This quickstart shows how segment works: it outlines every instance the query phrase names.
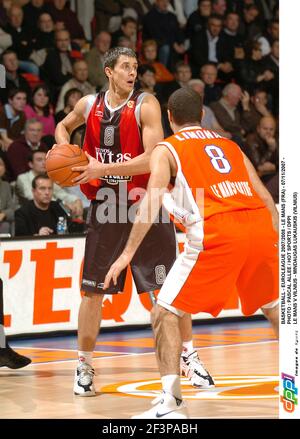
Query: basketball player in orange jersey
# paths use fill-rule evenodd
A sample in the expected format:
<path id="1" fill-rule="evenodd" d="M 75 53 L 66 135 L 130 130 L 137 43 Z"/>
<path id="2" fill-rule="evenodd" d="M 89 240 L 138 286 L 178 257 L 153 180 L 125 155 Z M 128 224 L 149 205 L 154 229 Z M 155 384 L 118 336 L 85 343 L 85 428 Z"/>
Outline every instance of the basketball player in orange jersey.
<path id="1" fill-rule="evenodd" d="M 72 131 L 86 122 L 86 132 L 83 149 L 88 153 L 89 163 L 87 167 L 73 168 L 82 172 L 75 182 L 81 184 L 81 189 L 91 201 L 88 224 L 82 283 L 83 296 L 79 312 L 78 334 L 79 362 L 75 375 L 74 393 L 81 396 L 91 396 L 96 394 L 93 382 L 94 370 L 92 366 L 92 356 L 100 326 L 104 278 L 110 266 L 121 253 L 128 238 L 133 222 L 121 222 L 120 217 L 128 217 L 126 203 L 130 189 L 139 192 L 141 188 L 146 188 L 149 176 L 149 162 L 151 153 L 157 142 L 163 140 L 160 106 L 156 98 L 149 94 L 134 90 L 138 64 L 135 53 L 128 48 L 114 48 L 107 53 L 104 60 L 105 72 L 109 80 L 109 90 L 96 95 L 89 95 L 82 98 L 71 113 L 57 126 L 55 134 L 57 144 L 69 143 Z M 177 244 L 173 225 L 169 223 L 159 223 L 153 227 L 148 237 L 132 262 L 131 269 L 138 292 L 152 291 L 161 288 L 167 274 L 176 259 Z M 194 386 L 209 387 L 215 384 L 199 360 L 197 352 L 193 349 L 191 318 L 188 314 L 182 321 L 181 332 L 183 342 L 182 369 Z M 111 286 L 105 293 L 113 294 L 123 290 L 125 280 L 126 270 L 124 270 L 116 286 Z M 107 221 L 106 212 L 113 210 L 112 221 Z M 114 195 L 106 200 L 108 193 Z"/>
<path id="2" fill-rule="evenodd" d="M 187 227 L 187 236 L 184 253 L 180 254 L 169 273 L 158 296 L 157 304 L 152 310 L 152 321 L 156 344 L 156 354 L 162 381 L 163 394 L 158 404 L 135 418 L 188 418 L 187 408 L 182 400 L 179 372 L 179 361 L 181 350 L 179 323 L 184 313 L 206 312 L 217 316 L 234 290 L 238 292 L 243 313 L 250 316 L 260 307 L 278 335 L 278 214 L 270 194 L 262 184 L 252 165 L 236 144 L 212 131 L 201 128 L 202 101 L 199 95 L 191 89 L 183 88 L 171 94 L 168 105 L 171 128 L 175 134 L 159 144 L 153 151 L 150 162 L 151 175 L 147 190 L 124 251 L 110 269 L 105 280 L 104 289 L 116 283 L 120 272 L 129 264 L 148 231 L 159 209 L 157 189 L 160 189 L 160 204 L 172 176 L 176 178 L 172 192 L 177 206 L 188 210 L 192 220 Z M 204 195 L 198 199 L 196 191 L 204 188 Z"/>

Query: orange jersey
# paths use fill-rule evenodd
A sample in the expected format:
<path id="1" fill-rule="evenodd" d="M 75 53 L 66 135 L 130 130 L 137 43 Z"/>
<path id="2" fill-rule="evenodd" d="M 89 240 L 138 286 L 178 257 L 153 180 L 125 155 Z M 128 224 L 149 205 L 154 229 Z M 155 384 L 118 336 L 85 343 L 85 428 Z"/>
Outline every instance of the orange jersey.
<path id="1" fill-rule="evenodd" d="M 195 214 L 199 214 L 201 218 L 206 219 L 216 214 L 244 210 L 251 210 L 266 207 L 255 191 L 250 181 L 241 150 L 236 143 L 210 130 L 199 127 L 186 127 L 159 144 L 167 146 L 175 158 L 177 165 L 177 175 L 172 193 L 177 206 Z"/>

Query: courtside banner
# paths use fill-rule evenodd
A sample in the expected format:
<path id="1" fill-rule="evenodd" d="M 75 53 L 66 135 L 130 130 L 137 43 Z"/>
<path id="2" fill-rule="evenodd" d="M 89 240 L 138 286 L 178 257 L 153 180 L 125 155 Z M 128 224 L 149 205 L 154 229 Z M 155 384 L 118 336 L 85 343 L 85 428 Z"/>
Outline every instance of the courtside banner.
<path id="1" fill-rule="evenodd" d="M 4 284 L 4 306 L 6 334 L 13 335 L 31 333 L 40 333 L 63 330 L 73 330 L 77 329 L 78 312 L 81 300 L 80 282 L 83 262 L 85 237 L 69 237 L 54 239 L 37 238 L 28 240 L 5 240 L 0 243 L 0 274 Z M 150 323 L 150 312 L 152 305 L 148 294 L 137 295 L 136 290 L 129 270 L 125 285 L 125 290 L 123 294 L 105 296 L 103 304 L 103 327 L 112 327 L 122 325 L 145 324 Z M 232 296 L 225 309 L 219 316 L 223 317 L 241 316 L 237 295 L 233 292 Z M 209 314 L 201 313 L 192 317 L 196 319 L 211 318 Z M 181 248 L 184 238 L 184 234 L 178 234 Z"/>

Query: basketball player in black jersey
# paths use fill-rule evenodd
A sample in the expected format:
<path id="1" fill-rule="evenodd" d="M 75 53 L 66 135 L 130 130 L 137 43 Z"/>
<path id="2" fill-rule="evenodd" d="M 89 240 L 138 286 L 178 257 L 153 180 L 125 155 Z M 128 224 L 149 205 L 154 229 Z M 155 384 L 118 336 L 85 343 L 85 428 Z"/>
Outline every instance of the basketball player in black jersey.
<path id="1" fill-rule="evenodd" d="M 124 224 L 99 221 L 99 209 L 103 211 L 112 207 L 101 199 L 101 190 L 109 188 L 115 192 L 118 202 L 113 206 L 118 212 L 124 208 L 117 197 L 121 187 L 146 187 L 148 178 L 144 176 L 150 171 L 149 162 L 151 153 L 156 144 L 163 139 L 160 106 L 155 97 L 149 94 L 134 92 L 138 64 L 135 53 L 130 49 L 117 47 L 109 50 L 104 57 L 104 69 L 109 81 L 108 91 L 97 96 L 89 95 L 82 98 L 64 120 L 57 125 L 55 136 L 57 144 L 69 143 L 72 131 L 82 124 L 87 123 L 86 137 L 84 145 L 89 161 L 88 166 L 74 168 L 82 173 L 73 183 L 81 185 L 81 189 L 91 199 L 82 284 L 84 294 L 80 307 L 78 329 L 79 362 L 75 374 L 74 393 L 81 396 L 91 396 L 96 394 L 93 382 L 94 370 L 92 366 L 92 356 L 101 321 L 101 307 L 103 299 L 103 284 L 107 270 L 121 253 L 128 238 L 132 225 L 128 222 Z M 176 258 L 176 241 L 173 224 L 161 222 L 153 226 L 131 265 L 133 276 L 138 292 L 142 292 L 160 289 L 163 280 Z M 213 380 L 200 361 L 192 343 L 192 328 L 190 314 L 181 319 L 181 335 L 183 343 L 183 351 L 181 363 L 183 373 L 190 378 L 192 384 L 198 387 L 209 387 L 214 385 Z M 116 287 L 112 286 L 105 294 L 113 294 L 123 290 L 126 272 L 123 272 Z"/>

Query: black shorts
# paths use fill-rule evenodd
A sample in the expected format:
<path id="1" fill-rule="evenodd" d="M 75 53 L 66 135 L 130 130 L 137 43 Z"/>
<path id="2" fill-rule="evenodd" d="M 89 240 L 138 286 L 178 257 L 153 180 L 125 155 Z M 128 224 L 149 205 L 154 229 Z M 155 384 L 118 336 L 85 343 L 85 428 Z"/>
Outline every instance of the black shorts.
<path id="1" fill-rule="evenodd" d="M 132 222 L 119 222 L 115 223 L 107 222 L 100 222 L 97 218 L 97 209 L 104 202 L 94 200 L 91 204 L 87 220 L 88 226 L 88 231 L 86 241 L 83 274 L 81 288 L 83 291 L 96 293 L 114 294 L 123 291 L 127 269 L 120 274 L 116 287 L 111 283 L 109 289 L 103 291 L 103 285 L 105 277 L 110 267 L 122 253 L 128 239 L 132 226 Z M 177 252 L 177 244 L 175 228 L 172 222 L 161 222 L 162 215 L 160 213 L 160 222 L 154 223 L 144 239 L 133 258 L 130 265 L 133 277 L 138 293 L 147 292 L 160 289 L 169 271 L 176 260 Z M 118 214 L 120 207 L 116 206 L 116 217 L 119 218 Z"/>

